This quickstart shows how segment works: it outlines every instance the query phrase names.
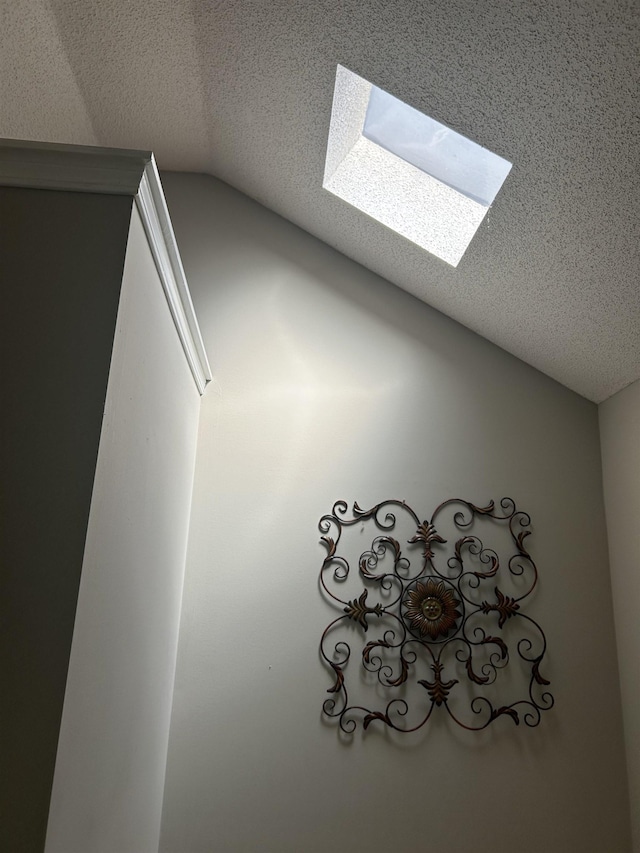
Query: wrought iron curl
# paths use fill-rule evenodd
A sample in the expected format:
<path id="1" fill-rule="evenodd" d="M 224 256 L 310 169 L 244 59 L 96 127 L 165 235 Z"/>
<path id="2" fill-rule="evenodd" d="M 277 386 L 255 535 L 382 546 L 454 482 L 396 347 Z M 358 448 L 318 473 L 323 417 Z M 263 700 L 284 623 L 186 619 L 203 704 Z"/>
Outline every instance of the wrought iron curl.
<path id="1" fill-rule="evenodd" d="M 436 708 L 443 707 L 452 720 L 465 729 L 478 731 L 504 716 L 531 727 L 539 724 L 542 711 L 552 708 L 554 700 L 540 669 L 547 650 L 546 636 L 538 623 L 522 611 L 521 604 L 533 591 L 538 581 L 538 569 L 524 542 L 531 533 L 530 514 L 516 508 L 514 500 L 504 496 L 497 507 L 492 500 L 483 507 L 461 499 L 448 499 L 440 504 L 429 519 L 422 521 L 405 501 L 387 500 L 364 511 L 356 502 L 350 515 L 346 501 L 335 501 L 331 512 L 321 517 L 319 527 L 326 554 L 320 572 L 320 586 L 334 603 L 342 606 L 343 614 L 329 624 L 323 633 L 320 646 L 322 660 L 331 669 L 334 680 L 322 708 L 327 717 L 337 719 L 342 732 L 352 735 L 360 721 L 365 729 L 376 720 L 402 733 L 417 730 L 426 723 Z M 405 697 L 390 698 L 383 711 L 349 704 L 345 672 L 351 656 L 351 645 L 340 639 L 329 654 L 325 647 L 329 632 L 342 623 L 367 633 L 371 621 L 393 619 L 393 628 L 383 627 L 381 638 L 368 641 L 361 650 L 362 666 L 387 690 L 416 684 L 424 688 L 421 720 L 415 725 L 403 725 L 411 710 Z M 472 695 L 468 706 L 473 717 L 481 717 L 477 724 L 463 720 L 450 704 L 450 696 L 464 693 L 459 678 L 453 678 L 452 661 L 465 670 L 458 675 L 477 691 L 492 686 L 511 661 L 508 642 L 500 635 L 507 622 L 511 627 L 525 622 L 534 630 L 534 638 L 525 635 L 515 642 L 517 657 L 529 670 L 527 698 L 496 707 L 487 695 Z M 344 528 L 370 520 L 383 535 L 374 536 L 370 549 L 363 551 L 358 560 L 358 576 L 366 585 L 362 593 L 348 601 L 327 587 L 326 574 L 343 586 L 351 574 L 348 560 L 337 552 Z M 520 595 L 510 595 L 500 588 L 500 555 L 469 530 L 479 517 L 507 525 L 515 552 L 506 560 L 507 577 L 520 578 L 531 572 L 531 581 Z M 403 555 L 400 541 L 392 535 L 400 512 L 417 531 L 405 544 L 422 548 L 422 567 L 414 573 L 411 560 Z M 447 543 L 434 522 L 447 508 L 453 509 L 453 526 L 462 533 L 453 544 L 454 554 L 446 559 L 447 572 L 439 568 L 439 558 Z M 415 679 L 414 668 L 422 661 L 432 671 L 428 679 Z M 381 601 L 368 598 L 371 587 L 390 593 Z M 380 561 L 390 556 L 394 564 L 390 570 L 379 571 Z"/>

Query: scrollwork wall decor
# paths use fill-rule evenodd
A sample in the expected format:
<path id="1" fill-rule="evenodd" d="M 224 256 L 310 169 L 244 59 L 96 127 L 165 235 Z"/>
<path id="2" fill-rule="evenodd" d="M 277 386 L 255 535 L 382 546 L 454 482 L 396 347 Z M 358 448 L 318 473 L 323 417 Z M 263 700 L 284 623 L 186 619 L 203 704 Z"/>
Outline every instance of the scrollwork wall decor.
<path id="1" fill-rule="evenodd" d="M 343 732 L 352 733 L 360 720 L 366 730 L 374 720 L 401 732 L 412 732 L 424 726 L 437 708 L 462 727 L 478 732 L 503 716 L 531 727 L 539 725 L 542 712 L 553 707 L 553 696 L 545 688 L 550 682 L 540 673 L 548 642 L 539 624 L 523 610 L 538 581 L 538 570 L 525 544 L 532 523 L 528 514 L 517 509 L 513 499 L 504 497 L 497 509 L 493 501 L 482 507 L 457 498 L 441 502 L 429 520 L 423 522 L 405 501 L 389 500 L 363 511 L 356 502 L 350 515 L 346 501 L 339 501 L 320 520 L 321 541 L 327 552 L 320 571 L 320 585 L 331 604 L 342 611 L 322 633 L 320 653 L 334 680 L 323 706 L 324 715 L 337 721 Z M 347 527 L 364 533 L 367 524 L 378 532 L 367 550 L 356 549 L 358 589 L 353 588 L 356 577 L 342 548 Z M 500 551 L 485 546 L 478 533 L 489 524 L 503 545 Z M 374 709 L 351 700 L 351 687 L 374 697 L 379 705 Z M 356 634 L 361 664 L 348 669 Z M 375 625 L 378 636 L 366 642 L 368 630 Z M 494 701 L 503 691 L 510 697 Z M 354 596 L 344 592 L 351 584 Z"/>

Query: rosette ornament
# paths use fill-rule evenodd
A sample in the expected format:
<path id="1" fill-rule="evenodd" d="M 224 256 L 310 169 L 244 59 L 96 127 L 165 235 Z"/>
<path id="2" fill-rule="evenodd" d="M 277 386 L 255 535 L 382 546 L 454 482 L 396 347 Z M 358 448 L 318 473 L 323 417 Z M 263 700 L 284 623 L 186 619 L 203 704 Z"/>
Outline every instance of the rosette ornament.
<path id="1" fill-rule="evenodd" d="M 403 603 L 405 608 L 405 617 L 413 634 L 427 641 L 436 639 L 440 636 L 445 636 L 456 626 L 456 622 L 463 615 L 459 609 L 461 603 L 456 597 L 452 588 L 436 578 L 429 577 L 418 581 L 408 591 Z"/>

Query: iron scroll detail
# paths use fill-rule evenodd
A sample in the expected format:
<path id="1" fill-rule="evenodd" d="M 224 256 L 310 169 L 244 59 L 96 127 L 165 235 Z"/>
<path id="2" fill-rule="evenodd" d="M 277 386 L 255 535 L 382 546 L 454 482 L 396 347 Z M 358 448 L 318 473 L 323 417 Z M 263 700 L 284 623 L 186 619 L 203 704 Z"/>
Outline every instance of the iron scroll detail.
<path id="1" fill-rule="evenodd" d="M 376 720 L 399 732 L 413 732 L 425 725 L 435 711 L 445 711 L 454 722 L 469 731 L 480 731 L 504 716 L 533 728 L 539 724 L 542 713 L 555 703 L 541 668 L 548 647 L 541 625 L 525 612 L 525 606 L 538 581 L 538 569 L 525 544 L 531 532 L 531 517 L 506 496 L 496 505 L 477 506 L 466 500 L 450 499 L 441 503 L 428 520 L 422 521 L 406 501 L 388 500 L 366 510 L 339 500 L 320 520 L 321 543 L 327 551 L 320 572 L 320 585 L 329 602 L 342 612 L 323 631 L 319 653 L 333 680 L 322 708 L 325 716 L 337 722 L 344 733 L 353 733 L 360 721 L 365 730 Z M 358 555 L 357 579 L 343 548 L 345 529 L 359 526 L 362 534 L 368 524 L 376 533 L 369 548 Z M 373 709 L 350 699 L 351 686 L 383 696 L 383 706 Z M 486 547 L 477 533 L 489 526 L 502 528 L 500 550 Z M 359 679 L 347 678 L 354 633 L 361 645 Z M 495 702 L 504 683 L 509 697 Z M 366 641 L 371 627 L 378 629 L 378 638 Z M 411 534 L 403 540 L 397 531 L 403 528 Z M 352 594 L 342 592 L 351 585 Z"/>

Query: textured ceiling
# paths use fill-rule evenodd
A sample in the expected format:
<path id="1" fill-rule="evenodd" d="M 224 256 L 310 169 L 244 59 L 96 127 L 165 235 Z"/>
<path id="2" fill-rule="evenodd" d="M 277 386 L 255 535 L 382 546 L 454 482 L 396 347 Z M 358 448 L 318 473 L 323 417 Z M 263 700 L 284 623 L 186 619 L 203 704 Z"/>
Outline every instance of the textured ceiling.
<path id="1" fill-rule="evenodd" d="M 592 400 L 600 401 L 640 376 L 639 98 L 640 3 L 617 0 L 482 0 L 303 0 L 193 0 L 0 0 L 2 49 L 0 73 L 0 136 L 155 150 L 160 168 L 212 173 L 423 300 Z M 457 269 L 450 267 L 321 189 L 335 71 L 338 62 L 514 163 L 512 172 Z"/>

